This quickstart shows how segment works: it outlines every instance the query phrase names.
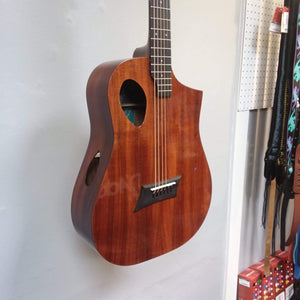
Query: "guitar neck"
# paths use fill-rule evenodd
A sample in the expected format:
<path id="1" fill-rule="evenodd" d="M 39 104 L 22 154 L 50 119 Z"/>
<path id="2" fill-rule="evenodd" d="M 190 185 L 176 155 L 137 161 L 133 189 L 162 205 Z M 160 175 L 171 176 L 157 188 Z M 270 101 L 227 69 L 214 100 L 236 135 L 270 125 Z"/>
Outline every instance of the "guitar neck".
<path id="1" fill-rule="evenodd" d="M 171 96 L 172 87 L 171 70 L 171 23 L 170 0 L 149 0 L 149 22 L 150 52 L 150 69 L 151 75 L 153 79 L 156 84 L 157 94 L 159 98 L 167 98 Z"/>

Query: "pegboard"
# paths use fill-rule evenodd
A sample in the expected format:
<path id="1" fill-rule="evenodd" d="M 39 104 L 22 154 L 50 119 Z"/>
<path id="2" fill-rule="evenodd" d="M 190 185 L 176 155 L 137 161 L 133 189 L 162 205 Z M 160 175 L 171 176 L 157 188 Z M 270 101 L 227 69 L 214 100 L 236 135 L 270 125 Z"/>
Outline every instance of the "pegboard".
<path id="1" fill-rule="evenodd" d="M 247 0 L 246 7 L 243 41 L 242 62 L 240 88 L 239 111 L 250 110 L 271 107 L 273 103 L 273 98 L 276 82 L 278 61 L 280 45 L 280 34 L 268 32 L 276 7 L 283 7 L 283 0 Z"/>

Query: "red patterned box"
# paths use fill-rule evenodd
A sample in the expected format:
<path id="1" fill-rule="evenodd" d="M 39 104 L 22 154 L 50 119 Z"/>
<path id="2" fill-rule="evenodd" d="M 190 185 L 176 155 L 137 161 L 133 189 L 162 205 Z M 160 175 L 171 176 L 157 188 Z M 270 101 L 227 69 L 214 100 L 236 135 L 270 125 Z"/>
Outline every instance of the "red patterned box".
<path id="1" fill-rule="evenodd" d="M 238 279 L 238 300 L 257 300 L 262 299 L 262 278 L 261 273 L 252 269 L 249 268 L 239 274 Z"/>
<path id="2" fill-rule="evenodd" d="M 285 300 L 285 293 L 284 278 L 283 265 L 282 260 L 276 257 L 270 257 L 270 275 L 265 276 L 264 271 L 264 262 L 263 260 L 256 264 L 250 267 L 252 269 L 261 272 L 262 278 L 262 300 Z"/>
<path id="3" fill-rule="evenodd" d="M 289 300 L 293 294 L 294 273 L 294 266 L 292 261 L 290 258 L 289 252 L 287 251 L 285 251 L 279 250 L 275 252 L 275 256 L 281 259 L 283 264 L 284 279 L 284 283 L 286 292 L 285 300 Z"/>

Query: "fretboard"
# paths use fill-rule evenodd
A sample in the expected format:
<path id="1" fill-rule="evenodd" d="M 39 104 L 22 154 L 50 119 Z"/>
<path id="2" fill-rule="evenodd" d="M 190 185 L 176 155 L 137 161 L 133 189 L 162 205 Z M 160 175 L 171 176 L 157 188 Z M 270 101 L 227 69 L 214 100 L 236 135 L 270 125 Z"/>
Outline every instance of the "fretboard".
<path id="1" fill-rule="evenodd" d="M 149 17 L 150 35 L 150 64 L 151 75 L 155 83 L 156 88 L 157 92 L 157 96 L 161 98 L 167 98 L 171 96 L 172 89 L 171 68 L 171 43 L 170 4 L 170 0 L 149 0 Z"/>

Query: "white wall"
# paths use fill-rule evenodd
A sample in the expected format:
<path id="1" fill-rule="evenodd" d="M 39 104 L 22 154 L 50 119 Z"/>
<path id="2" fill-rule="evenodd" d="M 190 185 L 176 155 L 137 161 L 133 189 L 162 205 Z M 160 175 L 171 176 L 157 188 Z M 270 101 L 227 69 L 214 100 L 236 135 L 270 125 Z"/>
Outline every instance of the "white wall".
<path id="1" fill-rule="evenodd" d="M 73 186 L 89 139 L 89 122 L 85 98 L 85 88 L 89 74 L 96 65 L 108 60 L 130 57 L 134 49 L 146 43 L 147 35 L 147 1 L 135 0 L 120 1 L 114 0 L 81 1 L 77 0 L 52 1 L 30 0 L 0 0 L 0 141 L 1 145 L 0 166 L 0 298 L 5 299 L 154 299 L 187 299 L 218 300 L 223 299 L 224 291 L 227 229 L 233 131 L 236 102 L 236 81 L 238 62 L 238 41 L 239 8 L 237 0 L 207 2 L 202 0 L 172 0 L 173 56 L 173 68 L 177 77 L 182 83 L 204 91 L 200 128 L 203 143 L 211 170 L 213 187 L 212 203 L 206 220 L 193 239 L 179 249 L 151 261 L 130 267 L 120 267 L 109 264 L 88 246 L 73 229 L 70 217 L 70 202 Z"/>
<path id="2" fill-rule="evenodd" d="M 265 179 L 263 174 L 264 168 L 264 155 L 266 150 L 269 132 L 271 117 L 271 109 L 265 109 L 256 111 L 246 111 L 238 112 L 236 120 L 232 170 L 232 186 L 230 198 L 229 221 L 228 254 L 225 283 L 226 292 L 225 290 L 226 300 L 235 299 L 237 290 L 237 274 L 238 274 L 264 257 L 265 232 L 261 222 Z"/>

